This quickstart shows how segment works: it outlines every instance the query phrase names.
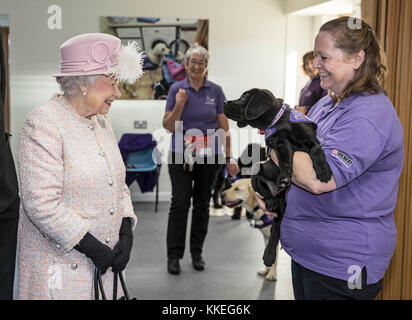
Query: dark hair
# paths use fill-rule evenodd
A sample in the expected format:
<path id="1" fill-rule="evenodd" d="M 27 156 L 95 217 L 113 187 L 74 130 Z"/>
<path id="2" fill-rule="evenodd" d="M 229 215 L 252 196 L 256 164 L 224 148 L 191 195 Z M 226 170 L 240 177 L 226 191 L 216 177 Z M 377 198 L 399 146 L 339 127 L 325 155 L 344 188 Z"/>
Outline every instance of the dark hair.
<path id="1" fill-rule="evenodd" d="M 305 75 L 309 77 L 310 75 L 306 67 L 306 62 L 309 61 L 313 61 L 314 59 L 314 51 L 310 51 L 306 53 L 305 54 L 302 59 L 302 68 Z"/>
<path id="2" fill-rule="evenodd" d="M 342 17 L 327 22 L 321 26 L 319 32 L 329 32 L 333 36 L 335 43 L 335 47 L 340 49 L 350 56 L 358 53 L 363 49 L 365 53 L 365 57 L 363 62 L 359 69 L 355 71 L 355 76 L 353 80 L 348 83 L 339 98 L 343 99 L 351 94 L 362 92 L 366 92 L 370 94 L 377 94 L 383 91 L 386 94 L 382 87 L 387 69 L 384 64 L 385 60 L 385 55 L 372 29 L 367 23 L 362 20 L 351 17 Z"/>

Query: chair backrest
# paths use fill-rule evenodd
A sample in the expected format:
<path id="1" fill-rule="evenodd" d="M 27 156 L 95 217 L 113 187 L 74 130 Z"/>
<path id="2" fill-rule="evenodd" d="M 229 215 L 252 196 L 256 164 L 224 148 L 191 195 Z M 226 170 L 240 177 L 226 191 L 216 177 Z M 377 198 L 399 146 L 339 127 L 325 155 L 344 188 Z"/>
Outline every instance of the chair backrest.
<path id="1" fill-rule="evenodd" d="M 130 153 L 127 158 L 126 163 L 134 166 L 134 168 L 127 168 L 126 171 L 131 172 L 141 172 L 152 171 L 156 169 L 157 168 L 157 164 L 155 160 L 154 149 L 153 147 L 148 147 L 148 148 Z"/>

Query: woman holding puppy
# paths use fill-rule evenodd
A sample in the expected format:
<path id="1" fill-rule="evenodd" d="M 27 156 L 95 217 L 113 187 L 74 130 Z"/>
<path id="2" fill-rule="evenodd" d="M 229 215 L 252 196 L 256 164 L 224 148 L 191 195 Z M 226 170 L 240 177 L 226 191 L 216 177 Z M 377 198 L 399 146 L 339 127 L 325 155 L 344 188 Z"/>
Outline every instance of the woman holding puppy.
<path id="1" fill-rule="evenodd" d="M 322 88 L 331 90 L 331 96 L 325 97 L 312 107 L 308 115 L 318 125 L 317 135 L 333 174 L 332 179 L 326 183 L 317 181 L 311 160 L 307 154 L 299 152 L 294 153 L 292 184 L 287 194 L 287 206 L 281 225 L 281 245 L 292 258 L 292 279 L 296 299 L 374 299 L 382 288 L 382 279 L 391 259 L 396 243 L 396 229 L 393 213 L 397 201 L 398 181 L 403 167 L 403 131 L 395 109 L 381 86 L 386 72 L 382 50 L 371 27 L 362 20 L 361 28 L 351 28 L 350 18 L 343 17 L 325 23 L 320 29 L 315 41 L 315 58 L 313 66 L 318 70 Z M 276 152 L 271 152 L 272 159 L 277 163 Z M 261 207 L 265 210 L 263 201 L 258 199 Z"/>
<path id="2" fill-rule="evenodd" d="M 208 227 L 209 217 L 209 206 L 213 181 L 219 163 L 226 163 L 227 170 L 232 177 L 239 172 L 238 164 L 231 162 L 230 136 L 219 136 L 219 129 L 228 132 L 228 120 L 223 113 L 222 108 L 225 97 L 221 87 L 206 79 L 209 55 L 206 49 L 196 43 L 186 51 L 184 59 L 187 77 L 181 81 L 174 83 L 169 90 L 163 122 L 163 126 L 173 133 L 169 163 L 169 171 L 172 187 L 172 196 L 168 222 L 167 239 L 168 273 L 176 275 L 180 273 L 179 259 L 184 255 L 187 219 L 192 197 L 193 199 L 193 207 L 190 237 L 190 250 L 194 269 L 200 271 L 204 270 L 205 262 L 202 256 L 202 250 Z M 192 152 L 196 155 L 194 160 L 192 156 Z M 225 153 L 222 155 L 222 145 Z M 226 143 L 222 143 L 224 138 Z M 191 162 L 196 159 L 196 163 Z"/>

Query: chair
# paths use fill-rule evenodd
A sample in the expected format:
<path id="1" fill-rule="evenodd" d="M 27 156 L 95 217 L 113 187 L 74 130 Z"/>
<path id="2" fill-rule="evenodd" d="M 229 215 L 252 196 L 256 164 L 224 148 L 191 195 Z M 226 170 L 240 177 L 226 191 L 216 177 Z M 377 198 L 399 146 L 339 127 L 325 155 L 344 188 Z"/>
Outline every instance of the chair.
<path id="1" fill-rule="evenodd" d="M 155 207 L 155 211 L 157 214 L 158 204 L 158 190 L 159 186 L 160 166 L 157 162 L 155 156 L 155 147 L 147 147 L 147 148 L 137 151 L 130 153 L 127 158 L 126 163 L 133 166 L 133 168 L 126 168 L 126 172 L 132 172 L 136 173 L 143 172 L 156 172 L 156 190 Z"/>

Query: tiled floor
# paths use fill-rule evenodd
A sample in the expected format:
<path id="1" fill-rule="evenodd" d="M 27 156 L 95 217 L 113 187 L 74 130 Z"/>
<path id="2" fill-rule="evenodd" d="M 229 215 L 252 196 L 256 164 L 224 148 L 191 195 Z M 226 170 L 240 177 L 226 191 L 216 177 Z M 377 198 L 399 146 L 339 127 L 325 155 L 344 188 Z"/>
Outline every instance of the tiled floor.
<path id="1" fill-rule="evenodd" d="M 135 235 L 133 251 L 131 259 L 126 270 L 127 285 L 131 295 L 143 300 L 149 299 L 158 300 L 176 299 L 181 300 L 200 300 L 204 299 L 223 300 L 289 300 L 294 299 L 291 282 L 290 265 L 290 257 L 281 249 L 278 262 L 278 281 L 269 281 L 256 273 L 263 267 L 262 258 L 264 247 L 263 235 L 258 231 L 251 228 L 248 222 L 243 216 L 241 220 L 231 220 L 229 209 L 211 210 L 209 229 L 204 248 L 204 257 L 206 261 L 206 269 L 202 272 L 195 271 L 192 266 L 187 244 L 184 258 L 180 261 L 181 269 L 181 274 L 177 276 L 168 274 L 166 268 L 166 234 L 168 213 L 170 202 L 159 203 L 159 212 L 154 214 L 154 204 L 149 202 L 134 203 L 135 213 L 139 218 L 139 222 L 135 230 Z M 188 224 L 190 227 L 190 214 Z"/>

